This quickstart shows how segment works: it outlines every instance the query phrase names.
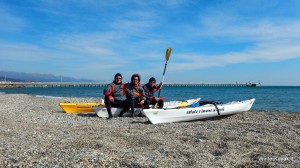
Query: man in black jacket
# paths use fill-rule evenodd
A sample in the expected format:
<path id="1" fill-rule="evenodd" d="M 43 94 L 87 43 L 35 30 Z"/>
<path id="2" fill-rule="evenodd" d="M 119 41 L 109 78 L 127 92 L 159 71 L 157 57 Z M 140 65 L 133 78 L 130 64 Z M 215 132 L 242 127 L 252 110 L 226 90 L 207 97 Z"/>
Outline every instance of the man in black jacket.
<path id="1" fill-rule="evenodd" d="M 134 108 L 137 107 L 142 107 L 143 109 L 145 98 L 145 94 L 143 88 L 141 87 L 140 80 L 141 80 L 139 74 L 133 74 L 131 78 L 131 83 L 126 84 L 126 101 L 125 106 L 122 110 L 119 115 L 119 117 L 123 116 L 124 113 L 130 109 L 131 109 L 131 113 L 133 117 L 134 114 Z"/>

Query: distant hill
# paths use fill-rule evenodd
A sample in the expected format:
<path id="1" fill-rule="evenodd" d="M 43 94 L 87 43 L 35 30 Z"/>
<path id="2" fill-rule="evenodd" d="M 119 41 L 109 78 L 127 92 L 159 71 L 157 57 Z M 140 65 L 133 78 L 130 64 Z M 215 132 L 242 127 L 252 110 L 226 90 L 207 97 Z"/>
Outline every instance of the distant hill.
<path id="1" fill-rule="evenodd" d="M 23 80 L 15 79 L 13 78 L 9 78 L 4 76 L 0 76 L 0 82 L 3 81 L 17 82 L 26 82 Z"/>
<path id="2" fill-rule="evenodd" d="M 71 77 L 61 76 L 57 76 L 50 74 L 29 73 L 9 71 L 0 71 L 0 81 L 4 81 L 21 82 L 95 82 L 97 81 L 86 79 L 79 79 Z"/>

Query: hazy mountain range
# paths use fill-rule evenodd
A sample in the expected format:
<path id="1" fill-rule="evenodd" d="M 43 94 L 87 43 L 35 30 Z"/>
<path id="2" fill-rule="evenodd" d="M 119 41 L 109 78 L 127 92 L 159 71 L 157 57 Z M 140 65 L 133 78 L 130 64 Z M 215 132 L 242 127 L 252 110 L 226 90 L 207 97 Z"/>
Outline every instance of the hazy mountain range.
<path id="1" fill-rule="evenodd" d="M 61 76 L 57 76 L 50 74 L 29 73 L 9 71 L 0 71 L 0 81 L 4 81 L 21 82 L 97 82 L 92 80 L 86 79 L 79 79 L 71 77 Z"/>

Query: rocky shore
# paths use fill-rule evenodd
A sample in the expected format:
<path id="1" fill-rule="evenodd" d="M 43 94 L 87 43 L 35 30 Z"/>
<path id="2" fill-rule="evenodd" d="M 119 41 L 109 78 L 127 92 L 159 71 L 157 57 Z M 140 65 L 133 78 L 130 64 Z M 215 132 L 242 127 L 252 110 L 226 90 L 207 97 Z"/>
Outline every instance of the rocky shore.
<path id="1" fill-rule="evenodd" d="M 0 88 L 24 88 L 25 86 L 21 84 L 1 84 L 0 82 Z"/>
<path id="2" fill-rule="evenodd" d="M 66 98 L 58 99 L 32 96 L 21 94 L 0 94 L 0 134 L 1 138 L 0 145 L 0 167 L 119 167 L 295 167 L 299 166 L 300 158 L 300 113 L 252 112 L 246 112 L 230 116 L 199 121 L 153 125 L 144 117 L 127 118 L 125 117 L 108 120 L 97 117 L 95 113 L 81 114 L 65 114 L 58 105 L 62 101 L 83 102 L 97 101 L 96 99 L 80 98 Z"/>

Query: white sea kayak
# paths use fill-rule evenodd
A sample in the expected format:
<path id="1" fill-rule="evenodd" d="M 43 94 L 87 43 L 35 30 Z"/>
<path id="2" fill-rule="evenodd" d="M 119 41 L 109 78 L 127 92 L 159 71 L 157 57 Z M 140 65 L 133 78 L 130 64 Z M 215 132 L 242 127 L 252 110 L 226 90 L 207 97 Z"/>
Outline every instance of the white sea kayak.
<path id="1" fill-rule="evenodd" d="M 200 98 L 195 98 L 193 99 L 181 101 L 175 101 L 165 102 L 163 108 L 163 109 L 167 109 L 180 108 L 187 107 L 200 101 Z M 92 107 L 95 112 L 96 112 L 99 117 L 106 118 L 108 117 L 108 113 L 106 107 L 104 106 L 96 106 Z M 114 117 L 119 115 L 122 109 L 123 108 L 116 108 L 112 107 L 111 110 Z M 142 114 L 142 109 L 140 108 L 135 108 L 134 116 L 136 116 L 140 114 Z M 124 117 L 128 116 L 132 116 L 133 115 L 129 112 L 127 112 L 123 115 Z"/>
<path id="2" fill-rule="evenodd" d="M 216 106 L 212 104 L 209 104 L 197 107 L 190 108 L 168 109 L 145 109 L 142 111 L 145 116 L 149 119 L 152 124 L 177 122 L 188 121 L 203 119 L 213 117 L 233 114 L 241 112 L 249 111 L 254 103 L 255 99 L 251 99 L 242 101 L 236 101 L 224 104 L 217 104 Z"/>

